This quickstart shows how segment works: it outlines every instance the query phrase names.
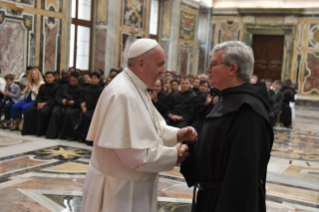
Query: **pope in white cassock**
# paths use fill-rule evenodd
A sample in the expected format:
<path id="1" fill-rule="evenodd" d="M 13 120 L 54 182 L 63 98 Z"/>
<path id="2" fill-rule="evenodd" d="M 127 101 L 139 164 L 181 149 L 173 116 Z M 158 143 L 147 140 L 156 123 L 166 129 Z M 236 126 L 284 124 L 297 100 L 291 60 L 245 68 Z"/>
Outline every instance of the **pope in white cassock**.
<path id="1" fill-rule="evenodd" d="M 175 165 L 180 163 L 188 156 L 187 147 L 177 142 L 183 140 L 196 140 L 197 132 L 191 127 L 180 129 L 172 127 L 166 125 L 165 121 L 153 105 L 147 91 L 165 70 L 165 63 L 166 57 L 164 51 L 156 41 L 149 39 L 138 39 L 130 48 L 128 54 L 128 67 L 111 82 L 102 93 L 96 108 L 91 124 L 87 139 L 95 142 L 89 167 L 86 175 L 82 206 L 82 212 L 157 212 L 157 194 L 158 172 L 171 170 Z"/>

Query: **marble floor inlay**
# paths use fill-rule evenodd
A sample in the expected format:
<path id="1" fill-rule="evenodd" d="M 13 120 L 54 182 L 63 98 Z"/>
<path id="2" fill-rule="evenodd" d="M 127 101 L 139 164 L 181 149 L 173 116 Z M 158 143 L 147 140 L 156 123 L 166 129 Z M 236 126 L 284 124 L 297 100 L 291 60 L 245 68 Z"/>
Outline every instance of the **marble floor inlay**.
<path id="1" fill-rule="evenodd" d="M 20 132 L 11 132 L 7 130 L 0 130 L 0 212 L 22 212 L 26 211 L 42 212 L 51 211 L 56 212 L 63 211 L 80 212 L 85 176 L 93 148 L 82 143 L 59 140 L 48 140 L 43 137 L 21 136 Z M 279 127 L 274 128 L 275 139 L 268 167 L 266 190 L 267 189 L 266 199 L 267 212 L 290 212 L 294 211 L 319 212 L 319 113 L 311 110 L 305 110 L 301 108 L 296 110 L 296 117 L 291 130 Z M 160 173 L 158 189 L 158 212 L 174 211 L 179 212 L 190 212 L 193 194 L 193 188 L 188 188 L 178 166 L 171 171 Z"/>

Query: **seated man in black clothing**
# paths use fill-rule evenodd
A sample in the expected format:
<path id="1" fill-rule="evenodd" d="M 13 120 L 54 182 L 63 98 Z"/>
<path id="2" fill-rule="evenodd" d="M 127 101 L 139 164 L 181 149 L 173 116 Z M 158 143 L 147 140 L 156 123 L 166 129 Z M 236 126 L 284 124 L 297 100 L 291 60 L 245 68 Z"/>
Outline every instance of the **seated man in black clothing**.
<path id="1" fill-rule="evenodd" d="M 90 86 L 91 83 L 91 79 L 89 74 L 85 74 L 83 77 L 83 86 L 84 88 L 88 86 Z"/>
<path id="2" fill-rule="evenodd" d="M 55 82 L 57 82 L 61 80 L 61 77 L 59 72 L 57 71 L 55 72 L 54 73 Z"/>
<path id="3" fill-rule="evenodd" d="M 105 86 L 105 82 L 103 77 L 104 73 L 105 72 L 101 69 L 97 69 L 96 72 L 100 75 L 100 79 L 99 84 L 103 89 Z"/>
<path id="4" fill-rule="evenodd" d="M 61 138 L 67 138 L 65 137 L 73 138 L 75 137 L 74 132 L 74 128 L 76 124 L 78 124 L 79 119 L 80 115 L 75 119 L 71 120 L 67 118 L 72 114 L 79 114 L 80 108 L 80 104 L 79 99 L 81 92 L 81 88 L 78 84 L 79 78 L 79 73 L 75 72 L 70 74 L 69 84 L 66 84 L 60 87 L 55 96 L 56 104 L 53 109 L 50 120 L 47 132 L 46 133 L 46 138 L 50 138 L 52 139 L 60 137 Z"/>
<path id="5" fill-rule="evenodd" d="M 194 104 L 196 96 L 197 96 L 190 87 L 190 83 L 188 78 L 184 76 L 181 80 L 181 91 L 176 92 L 171 95 L 170 106 L 168 113 L 168 119 L 169 117 L 168 125 L 175 126 L 175 127 L 182 128 L 189 125 L 192 121 L 194 117 L 194 109 L 195 105 Z"/>
<path id="6" fill-rule="evenodd" d="M 177 80 L 173 80 L 170 82 L 171 88 L 171 93 L 177 92 L 179 88 L 179 82 Z"/>
<path id="7" fill-rule="evenodd" d="M 193 91 L 197 94 L 199 94 L 200 90 L 199 92 L 200 82 L 202 82 L 198 79 L 195 79 L 192 85 L 192 87 Z"/>
<path id="8" fill-rule="evenodd" d="M 76 129 L 75 138 L 81 140 L 81 141 L 85 141 L 87 136 L 90 125 L 94 112 L 96 106 L 103 89 L 104 88 L 99 85 L 100 79 L 100 75 L 98 72 L 94 72 L 90 74 L 91 80 L 91 85 L 83 89 L 81 93 L 79 101 L 80 102 L 81 110 L 83 110 L 78 112 L 81 114 L 82 111 L 82 119 L 79 122 L 78 126 Z M 78 114 L 70 114 L 69 118 L 74 120 L 78 118 Z M 87 141 L 85 142 L 89 145 L 93 145 L 93 141 Z"/>
<path id="9" fill-rule="evenodd" d="M 55 97 L 56 93 L 60 86 L 55 81 L 54 72 L 46 72 L 45 76 L 46 82 L 45 84 L 41 85 L 36 99 L 36 103 L 31 106 L 26 110 L 23 127 L 22 135 L 36 135 L 40 136 L 46 134 L 47 129 L 50 118 L 51 113 L 56 102 Z"/>
<path id="10" fill-rule="evenodd" d="M 208 81 L 200 81 L 198 93 L 199 95 L 204 93 L 208 92 L 209 85 Z"/>
<path id="11" fill-rule="evenodd" d="M 109 77 L 112 77 L 117 75 L 118 73 L 116 69 L 111 69 L 109 73 Z"/>
<path id="12" fill-rule="evenodd" d="M 159 78 L 154 84 L 151 91 L 149 93 L 150 96 L 154 105 L 159 112 L 163 117 L 167 117 L 168 113 L 167 115 L 168 110 L 169 94 L 167 93 L 162 89 L 163 87 Z"/>
<path id="13" fill-rule="evenodd" d="M 59 84 L 60 85 L 68 84 L 69 82 L 69 71 L 66 69 L 62 69 L 61 74 L 62 78 L 56 82 Z"/>

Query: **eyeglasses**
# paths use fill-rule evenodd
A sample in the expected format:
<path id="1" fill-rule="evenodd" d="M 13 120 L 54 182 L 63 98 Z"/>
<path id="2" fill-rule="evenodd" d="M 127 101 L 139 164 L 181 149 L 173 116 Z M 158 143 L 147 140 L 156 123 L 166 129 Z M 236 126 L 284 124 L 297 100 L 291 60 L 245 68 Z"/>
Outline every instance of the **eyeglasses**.
<path id="1" fill-rule="evenodd" d="M 209 66 L 210 68 L 211 69 L 217 66 L 222 64 L 226 65 L 230 65 L 226 63 L 219 63 L 213 64 L 211 62 Z"/>

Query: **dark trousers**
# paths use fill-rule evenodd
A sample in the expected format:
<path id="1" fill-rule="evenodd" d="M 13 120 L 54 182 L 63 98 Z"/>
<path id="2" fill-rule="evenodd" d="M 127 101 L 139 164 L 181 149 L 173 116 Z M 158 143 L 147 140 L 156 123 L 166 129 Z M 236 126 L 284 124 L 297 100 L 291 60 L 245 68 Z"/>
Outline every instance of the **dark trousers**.
<path id="1" fill-rule="evenodd" d="M 10 120 L 11 118 L 11 108 L 14 103 L 12 100 L 8 100 L 6 101 L 0 102 L 0 109 L 4 108 L 5 116 L 5 120 Z M 10 101 L 7 103 L 5 102 Z"/>

